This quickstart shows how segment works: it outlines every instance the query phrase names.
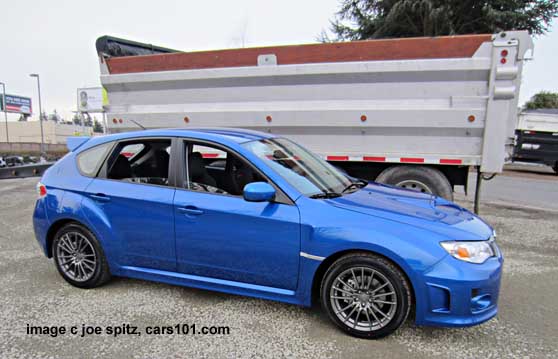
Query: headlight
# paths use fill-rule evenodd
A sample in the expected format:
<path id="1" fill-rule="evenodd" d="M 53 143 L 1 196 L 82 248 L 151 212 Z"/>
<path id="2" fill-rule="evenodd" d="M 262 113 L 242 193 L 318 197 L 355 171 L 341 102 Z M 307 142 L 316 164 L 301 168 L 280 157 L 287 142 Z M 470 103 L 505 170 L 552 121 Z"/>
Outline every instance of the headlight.
<path id="1" fill-rule="evenodd" d="M 441 246 L 451 255 L 455 258 L 461 260 L 472 263 L 480 264 L 485 262 L 489 258 L 496 255 L 489 241 L 465 241 L 461 242 L 455 241 L 448 241 L 446 242 L 440 242 Z"/>

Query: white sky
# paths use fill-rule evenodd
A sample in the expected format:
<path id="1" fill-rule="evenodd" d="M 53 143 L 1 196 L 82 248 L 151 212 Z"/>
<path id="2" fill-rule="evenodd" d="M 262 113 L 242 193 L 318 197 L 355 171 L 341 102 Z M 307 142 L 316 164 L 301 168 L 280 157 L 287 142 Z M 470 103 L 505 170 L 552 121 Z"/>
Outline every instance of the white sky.
<path id="1" fill-rule="evenodd" d="M 49 114 L 55 109 L 68 120 L 76 106 L 76 88 L 81 87 L 99 86 L 99 68 L 94 43 L 100 35 L 110 35 L 186 51 L 236 47 L 255 46 L 314 42 L 321 30 L 329 28 L 329 22 L 338 7 L 338 0 L 289 0 L 271 1 L 243 0 L 227 1 L 113 0 L 82 1 L 78 0 L 17 0 L 4 3 L 0 8 L 4 13 L 0 20 L 0 81 L 7 84 L 7 93 L 33 97 L 34 115 L 38 115 L 38 100 L 35 79 L 28 77 L 29 73 L 40 73 L 43 108 Z M 520 100 L 521 104 L 539 90 L 558 91 L 558 21 L 554 20 L 554 32 L 535 40 L 535 60 L 526 65 Z"/>

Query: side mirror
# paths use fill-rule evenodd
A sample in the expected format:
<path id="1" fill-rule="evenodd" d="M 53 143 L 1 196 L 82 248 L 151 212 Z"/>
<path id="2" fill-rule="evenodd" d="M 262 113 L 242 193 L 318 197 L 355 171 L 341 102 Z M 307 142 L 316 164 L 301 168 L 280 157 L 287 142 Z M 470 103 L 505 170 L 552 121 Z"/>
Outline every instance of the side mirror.
<path id="1" fill-rule="evenodd" d="M 269 184 L 265 182 L 253 182 L 246 185 L 243 190 L 243 196 L 246 201 L 255 202 L 260 202 L 271 201 L 275 198 L 276 192 L 274 188 Z"/>

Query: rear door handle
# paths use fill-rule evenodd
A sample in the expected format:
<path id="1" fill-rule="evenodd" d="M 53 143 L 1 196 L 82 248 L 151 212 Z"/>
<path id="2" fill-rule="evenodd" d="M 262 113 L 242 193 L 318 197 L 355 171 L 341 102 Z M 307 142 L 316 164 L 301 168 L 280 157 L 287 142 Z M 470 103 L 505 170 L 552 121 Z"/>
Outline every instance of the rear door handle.
<path id="1" fill-rule="evenodd" d="M 108 202 L 110 201 L 110 197 L 106 196 L 105 194 L 99 193 L 97 194 L 91 194 L 90 197 L 96 201 L 101 202 Z"/>
<path id="2" fill-rule="evenodd" d="M 188 206 L 184 207 L 179 207 L 178 210 L 181 213 L 189 215 L 200 215 L 204 213 L 203 210 L 201 210 L 194 206 Z"/>

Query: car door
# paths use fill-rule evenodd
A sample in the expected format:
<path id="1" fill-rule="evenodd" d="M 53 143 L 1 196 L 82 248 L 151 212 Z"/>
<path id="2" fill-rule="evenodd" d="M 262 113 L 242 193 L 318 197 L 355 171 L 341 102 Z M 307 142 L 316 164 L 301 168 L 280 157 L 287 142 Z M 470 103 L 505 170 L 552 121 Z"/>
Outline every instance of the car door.
<path id="1" fill-rule="evenodd" d="M 171 138 L 145 138 L 124 141 L 116 144 L 98 175 L 86 189 L 86 194 L 97 206 L 111 226 L 113 238 L 110 239 L 117 248 L 119 265 L 174 271 L 176 267 L 173 203 L 175 190 L 171 175 L 172 171 L 171 160 Z M 165 156 L 162 151 L 168 152 Z"/>
<path id="2" fill-rule="evenodd" d="M 227 175 L 223 174 L 216 179 L 211 176 L 206 168 L 217 169 L 211 163 L 229 161 L 235 156 L 235 161 L 244 160 L 225 147 L 209 143 L 200 144 L 193 141 L 184 142 L 184 182 L 184 189 L 177 189 L 175 197 L 175 214 L 177 269 L 183 273 L 290 290 L 296 290 L 299 267 L 300 239 L 300 218 L 298 208 L 280 192 L 276 198 L 282 197 L 281 201 L 267 202 L 249 202 L 244 200 L 241 193 L 223 193 L 225 187 L 232 191 L 234 187 L 223 182 Z M 202 158 L 204 169 L 191 167 L 197 158 Z M 257 169 L 251 167 L 260 180 L 266 180 Z M 230 171 L 230 166 L 225 165 L 224 171 Z M 204 154 L 198 147 L 210 152 Z M 235 162 L 235 166 L 240 166 L 242 162 Z M 251 166 L 244 161 L 243 165 Z"/>

